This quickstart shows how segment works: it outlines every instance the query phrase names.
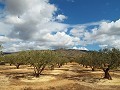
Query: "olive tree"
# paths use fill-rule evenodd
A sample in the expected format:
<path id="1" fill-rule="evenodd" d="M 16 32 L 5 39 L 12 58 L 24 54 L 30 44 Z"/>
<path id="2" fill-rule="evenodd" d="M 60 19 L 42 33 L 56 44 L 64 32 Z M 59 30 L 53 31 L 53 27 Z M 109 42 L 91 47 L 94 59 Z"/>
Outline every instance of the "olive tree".
<path id="1" fill-rule="evenodd" d="M 19 68 L 19 66 L 25 64 L 26 64 L 26 59 L 27 61 L 26 56 L 24 51 L 20 52 L 7 55 L 4 56 L 4 60 L 11 65 L 11 64 L 15 65 L 18 70 Z"/>
<path id="2" fill-rule="evenodd" d="M 53 54 L 52 51 L 47 50 L 45 51 L 32 51 L 29 53 L 30 57 L 30 61 L 33 65 L 34 69 L 34 73 L 36 77 L 39 77 L 40 76 L 42 72 L 48 64 L 52 61 L 53 57 L 52 58 Z"/>
<path id="3" fill-rule="evenodd" d="M 100 57 L 99 57 L 101 62 L 100 62 L 102 70 L 103 68 L 104 74 L 104 78 L 111 80 L 112 80 L 112 78 L 109 73 L 110 68 L 111 69 L 114 69 L 120 66 L 120 53 L 119 49 L 118 49 L 112 48 L 114 49 L 109 50 L 111 49 L 105 49 L 100 51 L 100 55 L 101 53 Z"/>
<path id="4" fill-rule="evenodd" d="M 88 66 L 91 66 L 89 67 L 93 70 L 92 71 L 96 70 L 94 69 L 100 67 L 98 66 L 99 64 L 99 53 L 96 51 L 91 51 L 90 53 L 89 51 L 86 57 L 88 61 L 87 60 L 88 64 L 87 62 Z"/>
<path id="5" fill-rule="evenodd" d="M 96 51 L 88 53 L 89 54 L 85 57 L 89 58 L 87 59 L 88 65 L 93 67 L 100 68 L 103 70 L 104 74 L 104 78 L 111 80 L 112 80 L 112 78 L 110 74 L 109 73 L 110 70 L 113 69 L 114 69 L 120 66 L 120 53 L 119 49 L 111 48 L 113 49 L 105 49 L 98 51 Z"/>
<path id="6" fill-rule="evenodd" d="M 78 56 L 75 61 L 79 64 L 82 65 L 84 66 L 82 67 L 86 67 L 86 69 L 89 64 L 89 59 L 90 61 L 88 54 L 89 53 L 85 53 L 83 54 L 81 55 L 83 56 Z"/>
<path id="7" fill-rule="evenodd" d="M 77 61 L 78 63 L 86 66 L 87 65 L 91 67 L 94 72 L 95 67 L 96 68 L 101 68 L 103 70 L 104 74 L 104 78 L 111 80 L 112 80 L 112 78 L 110 74 L 109 75 L 109 71 L 112 69 L 116 69 L 114 68 L 120 67 L 120 50 L 118 49 L 113 48 L 111 49 L 105 49 L 98 51 L 91 51 L 86 53 L 81 56 L 83 57 L 78 58 Z"/>
<path id="8" fill-rule="evenodd" d="M 56 56 L 56 60 L 55 61 L 59 68 L 66 63 L 68 63 L 70 59 L 70 58 L 67 52 L 63 50 L 59 51 L 56 51 L 57 55 Z"/>
<path id="9" fill-rule="evenodd" d="M 2 48 L 3 48 L 1 44 L 0 47 L 0 65 L 5 65 L 5 60 L 4 62 L 3 55 Z"/>

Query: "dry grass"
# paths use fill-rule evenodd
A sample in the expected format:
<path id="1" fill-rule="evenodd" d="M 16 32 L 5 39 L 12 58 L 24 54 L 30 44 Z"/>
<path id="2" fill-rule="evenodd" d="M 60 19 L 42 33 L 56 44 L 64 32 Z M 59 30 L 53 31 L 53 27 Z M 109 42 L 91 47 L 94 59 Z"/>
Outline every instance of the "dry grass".
<path id="1" fill-rule="evenodd" d="M 32 77 L 21 79 L 21 81 L 26 82 L 46 82 L 51 81 L 57 79 L 55 77 L 51 76 L 41 76 L 38 78 Z"/>
<path id="2" fill-rule="evenodd" d="M 119 90 L 120 86 L 120 71 L 117 71 L 111 72 L 111 74 L 113 78 L 113 80 L 110 80 L 102 79 L 103 75 L 103 72 L 100 70 L 98 70 L 94 72 L 92 72 L 90 68 L 84 68 L 75 63 L 68 63 L 68 64 L 63 66 L 60 68 L 55 68 L 55 70 L 45 70 L 39 78 L 35 78 L 33 75 L 33 67 L 23 66 L 20 67 L 20 69 L 15 69 L 15 66 L 11 66 L 7 65 L 0 66 L 0 90 Z"/>

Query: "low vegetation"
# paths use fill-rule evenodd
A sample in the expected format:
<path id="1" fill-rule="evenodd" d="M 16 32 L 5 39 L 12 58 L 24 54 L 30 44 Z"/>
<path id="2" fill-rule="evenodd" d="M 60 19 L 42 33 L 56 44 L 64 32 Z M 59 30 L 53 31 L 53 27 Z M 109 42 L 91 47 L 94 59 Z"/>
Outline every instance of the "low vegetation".
<path id="1" fill-rule="evenodd" d="M 6 80 L 10 79 L 8 77 L 12 77 L 18 79 L 22 78 L 24 82 L 32 82 L 35 80 L 38 82 L 44 80 L 42 81 L 48 80 L 47 78 L 51 79 L 52 80 L 61 80 L 61 78 L 62 78 L 66 79 L 66 83 L 68 83 L 68 81 L 74 84 L 75 81 L 80 81 L 80 83 L 83 81 L 89 83 L 101 82 L 99 81 L 102 80 L 106 80 L 113 81 L 118 79 L 116 78 L 115 78 L 114 74 L 111 74 L 111 72 L 116 71 L 114 72 L 120 71 L 117 69 L 120 69 L 120 53 L 119 49 L 118 49 L 112 48 L 114 49 L 105 49 L 97 51 L 87 51 L 73 50 L 69 49 L 69 50 L 64 49 L 52 50 L 31 50 L 18 52 L 9 54 L 5 54 L 1 52 L 0 57 L 0 65 L 1 63 L 0 70 L 1 74 L 4 74 L 8 76 L 7 79 Z M 118 77 L 119 75 L 120 74 L 115 75 Z M 7 69 L 11 71 L 6 71 Z M 104 75 L 101 77 L 102 73 Z M 70 81 L 72 80 L 76 80 L 74 81 Z"/>
<path id="2" fill-rule="evenodd" d="M 81 52 L 78 50 L 66 50 L 62 49 L 56 50 L 39 50 L 23 51 L 7 55 L 2 55 L 2 52 L 1 55 L 1 59 L 0 57 L 1 63 L 6 62 L 4 63 L 9 63 L 11 65 L 15 65 L 18 70 L 21 64 L 22 65 L 29 65 L 34 67 L 34 74 L 36 77 L 40 77 L 39 76 L 46 67 L 50 67 L 51 70 L 53 70 L 55 66 L 58 66 L 59 68 L 63 65 L 68 63 L 69 62 L 76 62 L 86 67 L 90 67 L 92 71 L 95 71 L 95 69 L 102 69 L 104 73 L 104 78 L 111 80 L 112 80 L 112 78 L 109 73 L 109 70 L 118 68 L 119 66 L 120 68 L 120 51 L 118 49 L 112 48 L 114 49 L 105 49 L 98 51 Z"/>
<path id="3" fill-rule="evenodd" d="M 120 67 L 120 53 L 119 49 L 112 48 L 114 49 L 109 50 L 111 49 L 105 49 L 98 51 L 91 51 L 82 55 L 82 57 L 78 57 L 76 60 L 77 63 L 78 61 L 78 63 L 83 65 L 84 66 L 88 67 L 89 66 L 92 70 L 93 71 L 96 69 L 94 68 L 101 69 L 104 71 L 104 78 L 111 80 L 112 80 L 112 78 L 109 73 L 109 70 L 114 69 L 118 69 L 116 68 Z"/>

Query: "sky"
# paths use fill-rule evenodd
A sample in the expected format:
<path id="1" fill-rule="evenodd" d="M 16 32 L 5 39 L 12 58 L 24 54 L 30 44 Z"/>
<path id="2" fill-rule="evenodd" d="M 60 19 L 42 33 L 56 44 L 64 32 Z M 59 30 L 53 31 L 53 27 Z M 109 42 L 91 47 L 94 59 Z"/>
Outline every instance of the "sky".
<path id="1" fill-rule="evenodd" d="M 0 0 L 0 43 L 3 47 L 2 51 L 7 52 L 15 52 L 23 50 L 36 50 L 51 49 L 55 49 L 64 48 L 69 49 L 90 50 L 97 50 L 105 48 L 110 48 L 114 47 L 120 49 L 120 4 L 119 6 L 120 0 Z"/>

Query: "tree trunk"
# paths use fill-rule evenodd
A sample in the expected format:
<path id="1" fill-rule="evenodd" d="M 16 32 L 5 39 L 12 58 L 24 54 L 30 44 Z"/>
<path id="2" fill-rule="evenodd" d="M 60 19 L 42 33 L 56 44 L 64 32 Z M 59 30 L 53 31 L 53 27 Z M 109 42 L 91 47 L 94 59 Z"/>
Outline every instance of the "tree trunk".
<path id="1" fill-rule="evenodd" d="M 61 66 L 61 64 L 58 64 L 59 69 Z"/>
<path id="2" fill-rule="evenodd" d="M 40 75 L 41 74 L 37 73 L 36 72 L 35 77 L 39 77 Z"/>
<path id="3" fill-rule="evenodd" d="M 54 65 L 51 65 L 50 69 L 53 70 L 54 70 Z"/>
<path id="4" fill-rule="evenodd" d="M 59 65 L 58 67 L 60 68 L 62 66 Z"/>
<path id="5" fill-rule="evenodd" d="M 88 68 L 86 64 L 85 68 Z"/>
<path id="6" fill-rule="evenodd" d="M 95 71 L 95 67 L 93 66 L 91 66 L 92 71 Z"/>
<path id="7" fill-rule="evenodd" d="M 34 73 L 35 77 L 39 77 L 40 73 L 39 75 L 40 68 L 34 67 Z"/>
<path id="8" fill-rule="evenodd" d="M 43 68 L 39 67 L 34 67 L 35 77 L 39 77 L 44 69 L 45 69 L 45 66 L 41 67 Z"/>
<path id="9" fill-rule="evenodd" d="M 35 77 L 39 77 L 38 71 L 37 67 L 34 66 L 34 73 Z"/>
<path id="10" fill-rule="evenodd" d="M 18 70 L 20 65 L 20 64 L 17 64 L 15 65 Z"/>
<path id="11" fill-rule="evenodd" d="M 41 73 L 45 68 L 45 66 L 43 66 L 40 71 L 39 74 L 41 74 Z"/>
<path id="12" fill-rule="evenodd" d="M 93 66 L 92 71 L 95 71 L 94 67 Z"/>
<path id="13" fill-rule="evenodd" d="M 103 69 L 104 73 L 104 78 L 107 79 L 112 80 L 112 79 L 109 73 L 109 68 L 105 68 L 107 69 Z"/>

